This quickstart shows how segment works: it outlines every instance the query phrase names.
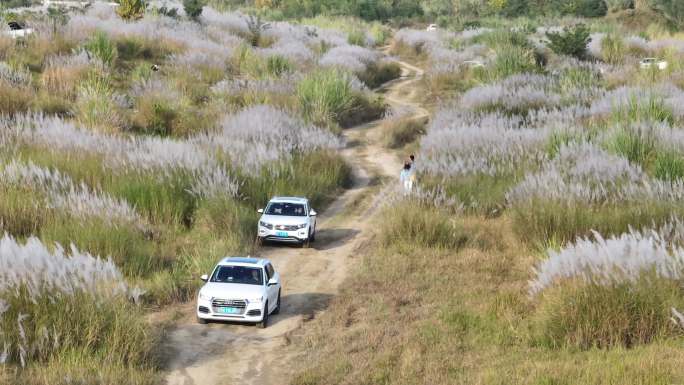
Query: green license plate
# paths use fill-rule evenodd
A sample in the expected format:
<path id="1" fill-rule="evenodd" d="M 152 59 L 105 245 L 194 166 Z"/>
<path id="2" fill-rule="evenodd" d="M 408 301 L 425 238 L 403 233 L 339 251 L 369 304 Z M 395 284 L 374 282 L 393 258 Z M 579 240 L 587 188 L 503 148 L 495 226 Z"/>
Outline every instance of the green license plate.
<path id="1" fill-rule="evenodd" d="M 223 307 L 218 309 L 219 311 L 219 313 L 228 314 L 236 314 L 240 313 L 240 309 L 239 308 L 227 307 Z"/>
<path id="2" fill-rule="evenodd" d="M 278 231 L 277 233 L 276 231 L 276 235 L 279 237 L 287 237 L 289 236 L 287 232 L 282 231 Z"/>

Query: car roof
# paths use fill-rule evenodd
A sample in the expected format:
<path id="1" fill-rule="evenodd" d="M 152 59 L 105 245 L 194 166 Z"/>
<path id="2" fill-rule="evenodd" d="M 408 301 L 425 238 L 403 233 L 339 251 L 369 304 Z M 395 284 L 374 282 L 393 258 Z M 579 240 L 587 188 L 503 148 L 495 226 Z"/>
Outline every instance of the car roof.
<path id="1" fill-rule="evenodd" d="M 300 203 L 307 203 L 309 199 L 302 197 L 273 197 L 270 202 L 281 202 Z"/>
<path id="2" fill-rule="evenodd" d="M 242 266 L 247 266 L 262 267 L 271 262 L 268 259 L 251 257 L 239 257 L 233 256 L 231 257 L 226 257 L 222 259 L 219 263 L 219 265 L 228 265 L 235 266 L 233 265 Z"/>

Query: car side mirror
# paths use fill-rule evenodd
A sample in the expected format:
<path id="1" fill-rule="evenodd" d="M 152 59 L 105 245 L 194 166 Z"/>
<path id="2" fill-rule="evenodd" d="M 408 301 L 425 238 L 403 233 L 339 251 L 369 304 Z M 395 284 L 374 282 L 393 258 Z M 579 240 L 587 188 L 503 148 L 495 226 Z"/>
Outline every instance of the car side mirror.
<path id="1" fill-rule="evenodd" d="M 271 278 L 268 282 L 268 286 L 270 286 L 277 285 L 278 284 L 278 280 L 275 278 Z"/>
<path id="2" fill-rule="evenodd" d="M 316 211 L 312 209 L 309 214 L 311 216 L 317 216 L 317 212 Z"/>
<path id="3" fill-rule="evenodd" d="M 202 274 L 204 275 L 201 275 L 200 279 L 205 282 L 207 282 L 209 278 L 207 274 Z"/>
<path id="4" fill-rule="evenodd" d="M 265 213 L 264 212 L 264 209 L 262 208 L 263 209 L 258 209 L 257 212 L 261 214 Z"/>

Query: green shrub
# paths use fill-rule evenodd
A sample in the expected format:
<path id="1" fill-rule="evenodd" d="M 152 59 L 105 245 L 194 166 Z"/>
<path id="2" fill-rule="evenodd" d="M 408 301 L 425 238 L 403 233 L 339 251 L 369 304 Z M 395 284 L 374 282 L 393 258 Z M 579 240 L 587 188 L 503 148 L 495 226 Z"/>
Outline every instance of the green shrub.
<path id="1" fill-rule="evenodd" d="M 429 188 L 433 188 L 437 186 L 442 186 L 447 196 L 455 197 L 458 202 L 462 202 L 466 209 L 471 212 L 491 216 L 496 216 L 500 215 L 505 205 L 505 195 L 515 183 L 517 179 L 515 175 L 509 174 L 504 174 L 495 176 L 484 174 L 470 174 L 451 178 L 444 180 L 440 177 L 430 177 L 427 175 L 422 175 L 420 180 L 422 184 Z"/>
<path id="2" fill-rule="evenodd" d="M 373 22 L 370 29 L 370 33 L 374 40 L 377 46 L 384 45 L 391 36 L 391 28 L 384 26 L 378 22 Z"/>
<path id="3" fill-rule="evenodd" d="M 384 140 L 385 144 L 388 148 L 395 149 L 401 148 L 410 143 L 412 143 L 422 135 L 426 133 L 424 121 L 411 118 L 401 118 L 401 119 L 390 121 L 384 124 L 383 130 L 384 132 Z"/>
<path id="4" fill-rule="evenodd" d="M 684 157 L 680 154 L 673 151 L 662 151 L 657 153 L 653 166 L 654 170 L 654 174 L 657 178 L 665 180 L 672 180 L 672 181 L 684 178 Z"/>
<path id="5" fill-rule="evenodd" d="M 645 0 L 651 8 L 666 18 L 673 26 L 680 27 L 684 26 L 684 3 L 678 0 Z"/>
<path id="6" fill-rule="evenodd" d="M 119 129 L 123 124 L 121 117 L 114 99 L 115 95 L 109 78 L 96 74 L 92 74 L 89 78 L 82 82 L 78 89 L 77 101 L 75 106 L 78 118 L 81 124 L 87 127 L 102 128 L 113 130 Z"/>
<path id="7" fill-rule="evenodd" d="M 626 105 L 621 105 L 614 109 L 612 116 L 614 122 L 629 124 L 637 122 L 662 122 L 672 125 L 675 119 L 672 110 L 666 106 L 664 99 L 659 96 L 651 94 L 646 101 L 636 96 L 631 97 Z"/>
<path id="8" fill-rule="evenodd" d="M 395 62 L 381 62 L 379 63 L 373 63 L 367 66 L 367 70 L 362 73 L 358 74 L 358 78 L 367 85 L 371 89 L 378 87 L 391 80 L 398 78 L 401 74 L 401 67 Z"/>
<path id="9" fill-rule="evenodd" d="M 116 13 L 123 19 L 128 21 L 135 20 L 142 18 L 144 15 L 146 7 L 146 2 L 143 0 L 120 0 L 119 5 L 116 9 Z"/>
<path id="10" fill-rule="evenodd" d="M 639 282 L 608 285 L 590 285 L 570 282 L 555 288 L 545 290 L 534 318 L 534 334 L 537 342 L 545 346 L 556 348 L 563 347 L 590 348 L 631 347 L 635 345 L 649 343 L 659 338 L 678 334 L 678 328 L 671 320 L 671 307 L 680 307 L 684 302 L 680 283 L 646 275 Z"/>
<path id="11" fill-rule="evenodd" d="M 591 235 L 591 231 L 595 230 L 604 236 L 614 235 L 628 232 L 630 228 L 639 229 L 664 223 L 673 215 L 684 215 L 684 209 L 673 203 L 643 201 L 639 202 L 626 202 L 618 204 L 608 204 L 593 206 L 578 203 L 543 201 L 539 200 L 529 204 L 514 206 L 511 210 L 515 230 L 520 238 L 533 245 L 544 246 L 551 244 L 562 244 L 574 240 L 578 237 Z"/>
<path id="12" fill-rule="evenodd" d="M 205 5 L 203 0 L 183 0 L 183 4 L 184 10 L 188 17 L 193 20 L 197 20 L 202 13 L 204 5 Z"/>
<path id="13" fill-rule="evenodd" d="M 17 346 L 22 341 L 31 341 L 31 349 L 25 353 L 30 360 L 45 363 L 70 356 L 79 357 L 97 357 L 110 364 L 151 369 L 156 367 L 153 351 L 159 342 L 159 333 L 150 331 L 139 307 L 133 305 L 123 298 L 112 299 L 97 306 L 92 294 L 80 292 L 72 295 L 54 295 L 32 296 L 23 288 L 25 295 L 8 296 L 9 309 L 0 320 L 0 327 L 4 331 L 3 340 L 12 346 Z M 17 325 L 20 313 L 27 317 L 23 323 L 24 337 L 20 335 Z M 20 362 L 19 356 L 10 356 L 7 361 L 12 364 Z M 46 341 L 44 337 L 57 333 L 58 341 L 50 339 Z"/>
<path id="14" fill-rule="evenodd" d="M 278 77 L 285 73 L 293 71 L 293 66 L 287 59 L 282 56 L 278 55 L 272 55 L 267 58 L 266 63 L 266 68 L 268 73 L 273 76 Z"/>
<path id="15" fill-rule="evenodd" d="M 354 94 L 349 75 L 338 70 L 331 70 L 318 71 L 311 74 L 300 83 L 297 88 L 297 94 L 305 116 L 310 120 L 318 124 L 324 124 L 331 121 L 339 120 L 340 117 L 352 110 L 354 102 Z"/>
<path id="16" fill-rule="evenodd" d="M 89 53 L 97 58 L 102 62 L 104 66 L 112 66 L 116 60 L 118 54 L 116 45 L 110 40 L 106 33 L 98 31 L 93 38 L 90 39 L 84 46 Z"/>
<path id="17" fill-rule="evenodd" d="M 24 112 L 28 110 L 34 97 L 32 92 L 28 88 L 22 87 L 14 87 L 0 80 L 0 114 L 7 115 L 13 115 L 17 113 Z"/>
<path id="18" fill-rule="evenodd" d="M 191 225 L 194 212 L 197 204 L 196 197 L 190 193 L 191 179 L 189 175 L 179 172 L 162 179 L 152 174 L 132 174 L 120 175 L 115 178 L 108 178 L 104 181 L 102 188 L 114 196 L 126 199 L 132 205 L 153 224 L 163 224 L 187 226 Z"/>
<path id="19" fill-rule="evenodd" d="M 609 63 L 614 64 L 620 64 L 625 60 L 626 48 L 623 41 L 622 37 L 618 35 L 612 34 L 608 34 L 601 42 L 601 53 L 603 60 Z"/>
<path id="20" fill-rule="evenodd" d="M 366 44 L 366 36 L 364 31 L 362 30 L 354 30 L 348 34 L 347 39 L 348 43 L 352 45 L 365 46 Z"/>
<path id="21" fill-rule="evenodd" d="M 491 65 L 484 74 L 491 80 L 502 79 L 515 74 L 535 71 L 537 68 L 533 50 L 526 48 L 515 46 L 506 46 L 500 48 L 497 53 L 496 57 Z"/>
<path id="22" fill-rule="evenodd" d="M 132 119 L 133 124 L 136 129 L 145 134 L 168 135 L 176 134 L 176 127 L 180 112 L 178 106 L 172 104 L 172 101 L 162 96 L 140 97 L 136 104 L 136 111 Z"/>
<path id="23" fill-rule="evenodd" d="M 529 48 L 531 47 L 526 35 L 522 32 L 509 30 L 510 29 L 497 29 L 493 31 L 488 32 L 474 38 L 473 42 L 483 43 L 494 49 L 515 46 Z"/>
<path id="24" fill-rule="evenodd" d="M 81 250 L 87 250 L 94 255 L 110 257 L 127 277 L 137 277 L 146 276 L 163 268 L 162 259 L 157 257 L 147 241 L 142 230 L 126 224 L 118 224 L 96 219 L 83 220 L 83 219 L 60 216 L 40 229 L 40 238 L 49 244 L 58 243 L 64 245 L 74 244 Z"/>
<path id="25" fill-rule="evenodd" d="M 609 10 L 613 12 L 616 12 L 628 9 L 633 9 L 635 5 L 633 0 L 606 0 L 606 3 Z"/>
<path id="26" fill-rule="evenodd" d="M 17 237 L 26 237 L 36 234 L 43 225 L 54 214 L 35 204 L 42 201 L 46 198 L 39 193 L 26 189 L 21 189 L 8 186 L 0 186 L 0 232 L 7 232 Z"/>
<path id="27" fill-rule="evenodd" d="M 277 177 L 266 173 L 256 177 L 245 177 L 241 190 L 246 203 L 254 209 L 262 207 L 273 196 L 307 195 L 313 207 L 322 208 L 334 198 L 335 194 L 340 188 L 349 186 L 351 179 L 351 169 L 338 154 L 323 151 L 304 155 L 299 155 L 283 166 Z"/>
<path id="28" fill-rule="evenodd" d="M 651 163 L 657 150 L 657 138 L 648 130 L 644 130 L 625 128 L 619 130 L 613 135 L 607 146 L 616 153 L 626 158 L 631 162 L 646 166 Z"/>
<path id="29" fill-rule="evenodd" d="M 454 222 L 445 212 L 436 208 L 423 205 L 416 201 L 407 200 L 398 204 L 394 204 L 383 212 L 380 230 L 381 244 L 386 247 L 417 246 L 433 248 L 440 248 L 457 249 L 465 245 L 468 240 L 468 236 L 465 230 Z"/>
<path id="30" fill-rule="evenodd" d="M 564 28 L 563 32 L 547 32 L 546 35 L 550 42 L 549 46 L 555 53 L 565 55 L 573 56 L 582 59 L 586 57 L 588 43 L 591 41 L 589 29 L 583 24 L 579 24 L 572 28 L 568 27 Z"/>

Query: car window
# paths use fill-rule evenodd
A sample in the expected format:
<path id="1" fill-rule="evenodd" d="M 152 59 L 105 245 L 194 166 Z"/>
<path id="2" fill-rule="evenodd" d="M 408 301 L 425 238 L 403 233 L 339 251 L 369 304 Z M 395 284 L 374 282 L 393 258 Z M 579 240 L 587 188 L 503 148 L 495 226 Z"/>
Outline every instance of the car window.
<path id="1" fill-rule="evenodd" d="M 266 266 L 264 270 L 264 274 L 266 275 L 266 282 L 268 282 L 270 280 L 271 276 L 270 272 L 268 268 L 268 266 Z"/>
<path id="2" fill-rule="evenodd" d="M 211 278 L 210 282 L 244 284 L 263 285 L 262 268 L 257 268 L 242 266 L 218 266 Z"/>
<path id="3" fill-rule="evenodd" d="M 269 215 L 286 216 L 306 216 L 305 205 L 297 203 L 281 202 L 271 202 L 265 211 L 265 214 Z"/>
<path id="4" fill-rule="evenodd" d="M 273 277 L 275 274 L 275 272 L 273 266 L 270 264 L 269 263 L 266 267 L 266 268 L 268 272 L 269 279 Z"/>

